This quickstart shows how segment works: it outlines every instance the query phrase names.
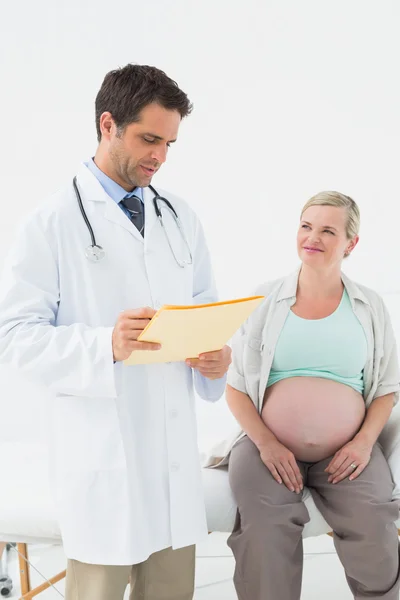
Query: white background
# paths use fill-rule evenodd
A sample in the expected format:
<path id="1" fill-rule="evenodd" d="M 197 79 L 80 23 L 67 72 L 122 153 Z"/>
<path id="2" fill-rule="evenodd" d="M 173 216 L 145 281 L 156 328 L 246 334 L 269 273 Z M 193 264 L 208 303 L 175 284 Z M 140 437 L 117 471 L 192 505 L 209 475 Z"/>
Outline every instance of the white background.
<path id="1" fill-rule="evenodd" d="M 0 268 L 20 216 L 73 177 L 79 163 L 95 153 L 94 98 L 107 71 L 130 62 L 152 64 L 166 71 L 186 91 L 195 104 L 194 112 L 182 125 L 179 140 L 153 183 L 187 198 L 202 219 L 213 256 L 221 299 L 250 294 L 257 283 L 286 273 L 296 266 L 295 239 L 300 209 L 309 196 L 324 189 L 334 189 L 353 196 L 361 207 L 362 223 L 360 245 L 345 266 L 346 273 L 384 293 L 400 334 L 400 265 L 399 237 L 400 43 L 400 3 L 396 0 L 275 0 L 155 0 L 151 2 L 120 0 L 43 0 L 15 2 L 2 0 L 0 27 L 1 177 Z M 201 440 L 214 436 L 225 428 L 229 416 L 223 405 L 199 408 Z M 2 372 L 0 390 L 21 417 L 18 398 L 9 375 Z M 20 432 L 26 432 L 39 413 L 33 399 L 25 416 L 19 422 Z M 3 418 L 17 428 L 8 408 Z M 7 437 L 12 426 L 3 428 Z"/>

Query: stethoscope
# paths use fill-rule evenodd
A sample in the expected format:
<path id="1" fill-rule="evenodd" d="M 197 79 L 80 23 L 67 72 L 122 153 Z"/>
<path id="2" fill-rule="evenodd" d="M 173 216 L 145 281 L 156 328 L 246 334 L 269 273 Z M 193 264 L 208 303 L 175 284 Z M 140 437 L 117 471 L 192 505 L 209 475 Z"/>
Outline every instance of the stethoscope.
<path id="1" fill-rule="evenodd" d="M 179 267 L 183 268 L 193 263 L 192 254 L 188 243 L 180 220 L 176 211 L 169 200 L 159 195 L 155 188 L 150 185 L 149 188 L 154 194 L 153 203 L 156 215 L 162 227 L 171 251 L 175 260 Z M 186 246 L 189 258 L 188 260 L 182 260 L 178 259 L 170 241 L 167 231 L 164 224 L 162 215 L 159 204 L 162 200 L 165 204 L 172 214 L 182 239 Z M 93 230 L 83 206 L 82 199 L 78 187 L 76 177 L 73 177 L 73 185 L 74 189 L 81 213 L 90 234 L 92 243 L 85 250 L 85 257 L 91 262 L 96 262 L 100 261 L 104 258 L 105 254 L 104 248 L 97 244 Z"/>

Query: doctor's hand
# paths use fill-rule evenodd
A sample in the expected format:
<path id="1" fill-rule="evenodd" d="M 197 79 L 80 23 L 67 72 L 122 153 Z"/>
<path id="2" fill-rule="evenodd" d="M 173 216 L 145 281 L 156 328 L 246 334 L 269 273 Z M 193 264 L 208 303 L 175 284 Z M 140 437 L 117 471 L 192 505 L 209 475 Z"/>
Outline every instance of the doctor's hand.
<path id="1" fill-rule="evenodd" d="M 205 377 L 212 380 L 222 378 L 227 373 L 229 366 L 232 362 L 231 357 L 232 351 L 229 346 L 225 346 L 221 350 L 200 354 L 198 359 L 187 359 L 185 364 L 197 370 Z"/>
<path id="2" fill-rule="evenodd" d="M 144 350 L 148 351 L 161 349 L 161 345 L 154 343 L 136 341 L 139 336 L 155 314 L 157 310 L 147 307 L 123 311 L 119 316 L 112 334 L 112 345 L 114 361 L 122 361 L 128 358 L 133 351 L 138 350 Z"/>

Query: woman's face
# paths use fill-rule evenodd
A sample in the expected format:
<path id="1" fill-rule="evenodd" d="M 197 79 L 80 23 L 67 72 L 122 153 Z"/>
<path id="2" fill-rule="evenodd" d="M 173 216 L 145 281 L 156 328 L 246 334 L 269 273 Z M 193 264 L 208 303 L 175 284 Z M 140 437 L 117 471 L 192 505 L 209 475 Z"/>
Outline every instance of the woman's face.
<path id="1" fill-rule="evenodd" d="M 318 205 L 316 206 L 310 206 L 302 215 L 297 237 L 297 248 L 299 257 L 304 264 L 319 269 L 324 269 L 328 267 L 340 266 L 344 256 L 352 251 L 358 242 L 358 236 L 349 241 L 346 234 L 347 212 L 346 208 L 340 207 Z"/>

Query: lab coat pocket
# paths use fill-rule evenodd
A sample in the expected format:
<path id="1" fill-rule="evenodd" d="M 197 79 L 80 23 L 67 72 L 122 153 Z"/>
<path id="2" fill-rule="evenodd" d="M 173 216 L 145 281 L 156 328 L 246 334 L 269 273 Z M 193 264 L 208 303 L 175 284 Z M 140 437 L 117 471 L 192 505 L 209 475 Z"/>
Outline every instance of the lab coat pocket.
<path id="1" fill-rule="evenodd" d="M 55 421 L 55 446 L 61 468 L 70 471 L 114 470 L 126 467 L 125 456 L 116 403 L 117 399 L 101 398 L 89 398 L 66 396 L 59 396 L 56 400 L 54 415 Z"/>

